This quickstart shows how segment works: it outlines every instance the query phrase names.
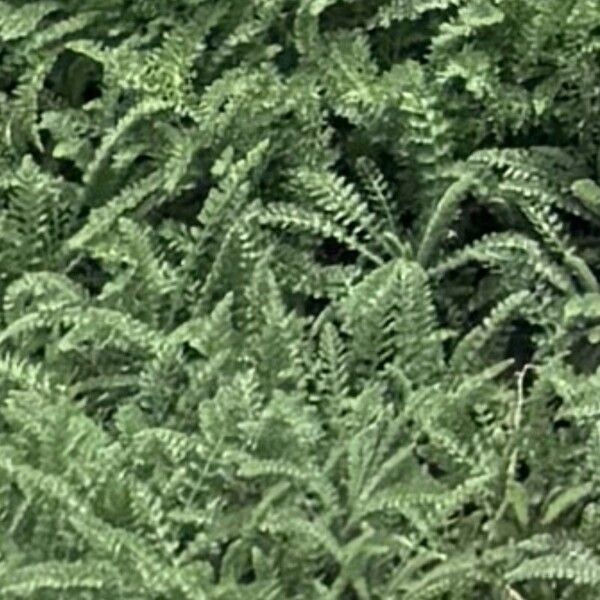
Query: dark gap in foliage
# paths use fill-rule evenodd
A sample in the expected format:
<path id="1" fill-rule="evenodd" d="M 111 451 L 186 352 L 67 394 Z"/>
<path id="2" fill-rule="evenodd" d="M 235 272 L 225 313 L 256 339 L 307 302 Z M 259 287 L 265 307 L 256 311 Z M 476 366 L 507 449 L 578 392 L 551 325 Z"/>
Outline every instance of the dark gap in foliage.
<path id="1" fill-rule="evenodd" d="M 315 260 L 322 265 L 336 265 L 334 264 L 350 265 L 355 264 L 359 256 L 358 252 L 349 248 L 334 238 L 325 238 L 317 247 L 315 251 Z"/>
<path id="2" fill-rule="evenodd" d="M 162 203 L 150 211 L 147 216 L 148 221 L 154 226 L 165 220 L 170 220 L 190 226 L 198 224 L 197 217 L 211 189 L 215 182 L 211 177 L 199 177 L 191 187 L 172 200 Z"/>
<path id="3" fill-rule="evenodd" d="M 447 244 L 456 248 L 463 247 L 472 243 L 486 235 L 493 233 L 504 231 L 503 225 L 497 216 L 488 206 L 476 202 L 472 196 L 463 201 L 461 213 L 459 219 L 453 224 L 452 228 L 456 233 L 456 237 L 452 237 L 454 244 Z"/>
<path id="4" fill-rule="evenodd" d="M 238 580 L 238 583 L 245 584 L 250 584 L 256 581 L 257 579 L 255 571 L 253 567 L 250 568 L 243 572 Z"/>
<path id="5" fill-rule="evenodd" d="M 277 155 L 269 160 L 269 166 L 264 171 L 256 184 L 256 196 L 260 198 L 263 204 L 267 204 L 270 202 L 279 202 L 287 196 L 286 191 L 281 184 L 282 173 L 285 169 L 285 158 L 281 156 L 278 151 Z M 288 115 L 283 121 L 291 121 L 293 115 Z M 292 236 L 282 236 L 286 239 L 292 239 Z M 283 128 L 287 127 L 287 123 L 283 123 Z"/>
<path id="6" fill-rule="evenodd" d="M 519 372 L 524 368 L 526 364 L 531 363 L 536 347 L 534 340 L 535 335 L 541 330 L 524 319 L 517 319 L 510 325 L 506 351 L 507 357 L 514 358 L 514 363 L 511 369 L 515 372 Z M 535 375 L 531 370 L 528 370 L 523 379 L 523 389 L 528 390 L 533 382 Z"/>
<path id="7" fill-rule="evenodd" d="M 294 13 L 291 9 L 284 13 L 284 17 L 278 25 L 273 25 L 266 31 L 266 43 L 270 45 L 279 45 L 281 48 L 280 52 L 274 57 L 273 61 L 280 74 L 284 75 L 288 75 L 292 73 L 298 68 L 300 56 L 296 48 L 291 33 L 294 27 Z"/>
<path id="8" fill-rule="evenodd" d="M 0 71 L 0 90 L 6 94 L 10 99 L 18 85 L 18 81 L 16 78 L 12 79 L 8 78 L 8 76 L 3 76 Z"/>
<path id="9" fill-rule="evenodd" d="M 182 128 L 188 136 L 192 136 L 196 135 L 196 127 L 197 129 L 196 121 L 191 116 L 187 114 L 177 115 L 177 117 L 173 119 L 174 123 Z"/>
<path id="10" fill-rule="evenodd" d="M 443 280 L 438 283 L 438 290 L 435 296 L 437 312 L 441 322 L 445 323 L 452 329 L 457 331 L 458 336 L 446 341 L 444 347 L 451 352 L 459 341 L 462 336 L 466 334 L 468 330 L 477 325 L 489 314 L 490 306 L 473 306 L 472 298 L 480 283 L 490 276 L 490 269 L 480 263 L 472 263 L 464 266 L 461 270 L 455 270 L 444 274 Z"/>
<path id="11" fill-rule="evenodd" d="M 528 149 L 533 146 L 567 147 L 572 145 L 577 142 L 576 136 L 572 135 L 572 132 L 567 132 L 563 131 L 564 125 L 552 117 L 546 127 L 530 127 L 525 130 L 513 131 L 509 130 L 499 139 L 492 137 L 487 141 L 482 142 L 480 146 L 494 146 L 501 145 L 508 148 L 519 148 Z"/>
<path id="12" fill-rule="evenodd" d="M 421 464 L 425 466 L 427 471 L 429 475 L 435 479 L 439 479 L 443 477 L 448 474 L 446 470 L 442 468 L 438 463 L 428 460 L 424 460 Z"/>
<path id="13" fill-rule="evenodd" d="M 371 157 L 375 162 L 383 175 L 385 180 L 390 184 L 397 183 L 398 164 L 394 156 L 389 150 L 382 146 L 377 145 L 372 148 Z"/>
<path id="14" fill-rule="evenodd" d="M 409 209 L 405 209 L 398 217 L 397 219 L 401 234 L 404 234 L 414 228 L 417 217 L 416 211 Z"/>
<path id="15" fill-rule="evenodd" d="M 335 581 L 339 575 L 341 570 L 339 565 L 337 563 L 329 562 L 325 565 L 316 573 L 317 579 L 322 583 L 327 586 L 331 586 Z"/>
<path id="16" fill-rule="evenodd" d="M 343 177 L 347 182 L 355 185 L 360 182 L 356 176 L 355 171 L 352 167 L 348 159 L 343 155 L 333 164 L 333 169 L 336 174 Z"/>
<path id="17" fill-rule="evenodd" d="M 103 429 L 110 431 L 113 427 L 112 422 L 119 407 L 114 403 L 107 405 L 103 405 L 106 395 L 103 391 L 97 392 L 86 391 L 77 394 L 72 398 L 76 404 L 80 404 L 83 412 L 87 417 L 103 427 Z"/>
<path id="18" fill-rule="evenodd" d="M 555 394 L 546 402 L 546 406 L 551 412 L 556 413 L 561 407 L 564 403 L 564 401 L 559 395 Z"/>
<path id="19" fill-rule="evenodd" d="M 55 158 L 56 172 L 60 176 L 67 181 L 78 184 L 82 184 L 83 178 L 83 173 L 72 160 L 60 158 Z"/>
<path id="20" fill-rule="evenodd" d="M 599 235 L 600 229 L 600 223 L 594 215 L 589 215 L 583 216 L 577 215 L 570 211 L 567 212 L 559 207 L 554 207 L 554 211 L 560 219 L 565 225 L 571 235 L 579 242 L 583 239 L 591 241 Z"/>
<path id="21" fill-rule="evenodd" d="M 173 329 L 178 326 L 187 321 L 191 318 L 190 311 L 184 306 L 182 306 L 173 311 L 172 317 L 166 327 Z M 177 301 L 181 303 L 178 297 Z"/>
<path id="22" fill-rule="evenodd" d="M 336 2 L 326 7 L 319 16 L 319 28 L 324 32 L 331 32 L 342 29 L 345 30 L 351 30 L 357 28 L 363 28 L 368 20 L 376 14 L 379 2 L 375 0 L 362 0 L 351 7 L 345 2 Z"/>
<path id="23" fill-rule="evenodd" d="M 328 111 L 326 120 L 328 125 L 333 128 L 332 145 L 334 146 L 347 144 L 349 137 L 357 130 L 356 126 L 349 121 L 346 117 L 337 114 L 332 111 Z"/>
<path id="24" fill-rule="evenodd" d="M 532 93 L 539 85 L 544 83 L 548 78 L 552 76 L 556 69 L 556 66 L 552 64 L 544 64 L 540 62 L 537 66 L 536 75 L 526 78 L 520 79 L 519 85 L 528 92 Z"/>
<path id="25" fill-rule="evenodd" d="M 572 426 L 572 422 L 569 420 L 564 418 L 560 418 L 552 421 L 552 430 L 554 433 L 558 433 L 562 430 L 566 429 L 570 429 Z"/>
<path id="26" fill-rule="evenodd" d="M 45 346 L 41 346 L 35 350 L 33 350 L 28 353 L 32 360 L 30 361 L 33 363 L 44 363 L 46 356 L 46 350 Z"/>
<path id="27" fill-rule="evenodd" d="M 46 156 L 52 159 L 45 158 L 54 175 L 58 175 L 67 181 L 78 184 L 82 184 L 83 178 L 83 172 L 76 166 L 75 162 L 69 159 L 51 157 L 54 150 L 55 144 L 49 131 L 43 128 L 39 132 L 39 138 L 46 152 Z M 45 160 L 39 154 L 39 160 Z"/>
<path id="28" fill-rule="evenodd" d="M 274 62 L 280 74 L 285 76 L 294 72 L 298 65 L 299 61 L 299 54 L 293 46 L 287 46 L 275 57 Z"/>
<path id="29" fill-rule="evenodd" d="M 37 28 L 38 31 L 44 31 L 44 29 L 54 24 L 69 18 L 71 16 L 68 11 L 57 7 L 57 10 L 52 11 L 47 15 L 42 18 L 38 23 Z"/>
<path id="30" fill-rule="evenodd" d="M 28 141 L 26 145 L 26 153 L 32 157 L 34 162 L 39 166 L 41 170 L 46 170 L 49 162 L 48 158 L 45 152 L 41 152 L 39 148 L 32 141 Z"/>
<path id="31" fill-rule="evenodd" d="M 441 478 L 448 473 L 438 464 L 427 457 L 427 452 L 430 441 L 428 434 L 422 431 L 417 434 L 417 438 L 415 439 L 416 445 L 413 454 L 418 464 L 430 475 L 434 478 Z M 422 448 L 426 452 L 422 453 Z"/>
<path id="32" fill-rule="evenodd" d="M 52 142 L 52 137 L 50 133 L 47 129 L 40 129 L 38 133 L 39 133 L 39 139 L 43 148 L 46 154 L 51 154 L 54 148 L 54 144 Z"/>
<path id="33" fill-rule="evenodd" d="M 138 33 L 140 37 L 144 37 L 149 33 L 148 24 L 146 23 L 141 23 L 138 28 Z M 139 49 L 143 50 L 150 49 L 146 46 L 149 44 L 140 44 Z"/>
<path id="34" fill-rule="evenodd" d="M 228 548 L 235 540 L 233 537 L 224 541 L 218 542 L 215 547 L 211 551 L 207 561 L 213 566 L 214 578 L 214 583 L 217 584 L 221 581 L 221 572 L 223 560 Z"/>
<path id="35" fill-rule="evenodd" d="M 471 589 L 472 598 L 491 598 L 493 593 L 492 589 L 490 585 L 486 583 L 474 582 Z M 449 594 L 445 600 L 452 600 L 452 595 Z M 476 556 L 481 556 L 483 551 L 480 551 L 478 555 L 476 551 Z"/>
<path id="36" fill-rule="evenodd" d="M 288 110 L 288 111 L 280 115 L 279 116 L 279 120 L 284 123 L 290 123 L 293 119 L 295 115 L 294 111 L 292 110 Z"/>
<path id="37" fill-rule="evenodd" d="M 598 238 L 600 234 L 600 224 L 595 216 L 591 215 L 585 217 L 573 214 L 559 209 L 555 209 L 556 214 L 560 217 L 561 222 L 564 223 L 572 241 L 576 244 L 577 250 L 579 254 L 586 262 L 595 276 L 600 280 L 600 254 L 598 251 Z"/>
<path id="38" fill-rule="evenodd" d="M 196 175 L 191 186 L 182 192 L 180 196 L 169 202 L 162 205 L 161 209 L 163 218 L 171 218 L 175 220 L 183 221 L 188 224 L 197 224 L 196 215 L 201 211 L 202 207 L 212 188 L 216 183 L 210 172 L 210 167 L 214 158 L 204 153 L 197 153 L 194 157 L 194 163 L 193 170 Z"/>
<path id="39" fill-rule="evenodd" d="M 76 216 L 77 222 L 82 224 L 86 222 L 91 212 L 92 208 L 89 204 L 81 204 L 78 211 Z"/>
<path id="40" fill-rule="evenodd" d="M 315 317 L 319 316 L 332 302 L 327 298 L 318 298 L 313 296 L 309 296 L 304 303 L 304 313 L 306 316 Z"/>
<path id="41" fill-rule="evenodd" d="M 197 528 L 191 525 L 182 525 L 177 539 L 178 543 L 177 547 L 174 551 L 175 556 L 181 555 L 189 546 L 193 542 L 196 537 L 198 533 Z"/>
<path id="42" fill-rule="evenodd" d="M 101 82 L 90 80 L 92 81 L 87 81 L 81 93 L 81 100 L 83 104 L 87 104 L 89 102 L 98 98 L 102 95 Z"/>
<path id="43" fill-rule="evenodd" d="M 523 459 L 518 459 L 515 472 L 515 480 L 522 483 L 527 480 L 530 474 L 530 467 L 528 463 Z"/>
<path id="44" fill-rule="evenodd" d="M 342 592 L 342 594 L 340 600 L 359 600 L 360 597 L 359 597 L 357 593 L 354 589 L 352 585 L 353 584 L 348 583 Z"/>
<path id="45" fill-rule="evenodd" d="M 396 64 L 411 60 L 426 65 L 431 43 L 431 39 L 437 25 L 435 15 L 430 13 L 415 21 L 395 21 L 387 28 L 375 28 L 369 31 L 368 35 L 374 61 L 383 72 L 388 71 Z"/>
<path id="46" fill-rule="evenodd" d="M 442 351 L 445 363 L 449 362 L 457 342 L 454 336 L 447 338 L 442 340 Z M 435 309 L 439 319 L 443 318 L 441 315 L 442 311 L 439 303 L 435 303 Z M 442 322 L 447 322 L 445 321 L 439 321 Z"/>
<path id="47" fill-rule="evenodd" d="M 217 28 L 212 28 L 206 36 L 205 35 L 204 41 L 207 51 L 214 51 L 218 49 L 221 45 L 226 35 L 222 27 Z"/>
<path id="48" fill-rule="evenodd" d="M 70 106 L 74 108 L 79 108 L 87 102 L 101 96 L 101 85 L 104 70 L 103 66 L 88 57 L 68 49 L 59 55 L 44 82 L 44 87 L 63 100 Z"/>
<path id="49" fill-rule="evenodd" d="M 14 73 L 11 73 L 10 69 L 6 67 L 2 64 L 4 60 L 8 58 L 10 55 L 9 51 L 4 47 L 0 47 L 0 89 L 10 97 L 18 84 L 18 79 Z"/>
<path id="50" fill-rule="evenodd" d="M 600 346 L 596 344 L 591 344 L 585 335 L 581 334 L 572 343 L 568 359 L 568 363 L 573 367 L 574 371 L 577 375 L 593 375 L 600 365 Z"/>
<path id="51" fill-rule="evenodd" d="M 188 3 L 184 3 L 186 4 L 176 4 L 174 8 L 174 13 L 180 17 L 187 13 L 189 9 Z"/>
<path id="52" fill-rule="evenodd" d="M 147 213 L 146 218 L 148 222 L 151 226 L 155 227 L 165 220 L 172 220 L 189 226 L 197 224 L 197 216 L 201 209 L 202 203 L 193 197 L 191 193 L 186 193 L 172 201 L 163 203 L 153 208 Z M 195 189 L 201 189 L 197 185 Z"/>
<path id="53" fill-rule="evenodd" d="M 74 263 L 67 273 L 72 280 L 86 288 L 92 296 L 98 295 L 102 290 L 105 284 L 111 280 L 111 276 L 103 270 L 99 262 L 91 257 L 83 257 Z"/>
<path id="54" fill-rule="evenodd" d="M 155 168 L 154 161 L 153 157 L 146 153 L 143 153 L 136 156 L 130 165 L 130 171 L 140 173 L 146 173 Z"/>
<path id="55" fill-rule="evenodd" d="M 200 93 L 204 88 L 214 82 L 223 73 L 229 70 L 236 69 L 242 65 L 248 65 L 251 69 L 256 60 L 247 60 L 253 56 L 253 42 L 239 44 L 232 53 L 219 56 L 218 50 L 222 48 L 225 41 L 234 30 L 228 29 L 226 23 L 221 23 L 220 27 L 213 27 L 204 40 L 206 50 L 203 55 L 203 61 L 197 65 L 196 74 L 193 80 L 193 84 L 196 92 Z"/>
<path id="56" fill-rule="evenodd" d="M 138 102 L 137 94 L 133 92 L 129 91 L 122 91 L 117 98 L 115 104 L 114 125 Z"/>
<path id="57" fill-rule="evenodd" d="M 184 342 L 181 347 L 182 349 L 182 358 L 183 358 L 190 362 L 194 362 L 200 359 L 205 358 L 200 352 L 191 346 L 188 342 Z"/>
<path id="58" fill-rule="evenodd" d="M 460 513 L 463 517 L 467 517 L 479 510 L 479 508 L 478 504 L 472 501 L 467 501 L 463 506 L 460 511 Z"/>
<path id="59" fill-rule="evenodd" d="M 555 419 L 554 417 L 565 402 L 559 395 L 555 394 L 546 403 L 546 407 L 550 413 L 549 418 L 549 423 L 554 434 L 559 433 L 563 429 L 567 429 L 571 427 L 571 423 L 569 420 L 562 418 Z"/>

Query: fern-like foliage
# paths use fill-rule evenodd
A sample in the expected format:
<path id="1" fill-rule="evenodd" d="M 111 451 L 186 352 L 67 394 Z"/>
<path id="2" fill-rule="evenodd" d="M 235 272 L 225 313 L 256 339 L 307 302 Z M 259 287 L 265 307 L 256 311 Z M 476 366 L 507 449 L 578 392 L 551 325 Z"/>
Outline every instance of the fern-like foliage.
<path id="1" fill-rule="evenodd" d="M 599 479 L 600 252 L 598 3 L 593 0 L 218 0 L 86 0 L 71 2 L 3 0 L 0 11 L 0 599 L 270 599 L 593 600 L 600 590 Z"/>

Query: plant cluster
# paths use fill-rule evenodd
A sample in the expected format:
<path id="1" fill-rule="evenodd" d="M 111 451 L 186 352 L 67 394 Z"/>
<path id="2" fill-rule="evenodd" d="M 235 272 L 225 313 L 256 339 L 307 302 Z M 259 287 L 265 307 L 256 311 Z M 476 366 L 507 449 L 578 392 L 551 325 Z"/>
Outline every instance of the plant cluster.
<path id="1" fill-rule="evenodd" d="M 600 3 L 591 0 L 2 0 L 0 12 L 0 599 L 66 600 L 302 600 L 596 600 L 600 588 Z"/>

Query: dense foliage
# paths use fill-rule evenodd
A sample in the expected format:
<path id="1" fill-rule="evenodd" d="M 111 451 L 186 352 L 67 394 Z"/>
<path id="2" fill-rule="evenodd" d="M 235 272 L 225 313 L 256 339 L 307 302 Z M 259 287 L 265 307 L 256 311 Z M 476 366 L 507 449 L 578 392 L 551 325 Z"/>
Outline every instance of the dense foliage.
<path id="1" fill-rule="evenodd" d="M 600 4 L 593 0 L 4 0 L 0 7 L 0 598 L 139 600 L 219 599 L 596 600 L 600 592 L 600 166 Z"/>

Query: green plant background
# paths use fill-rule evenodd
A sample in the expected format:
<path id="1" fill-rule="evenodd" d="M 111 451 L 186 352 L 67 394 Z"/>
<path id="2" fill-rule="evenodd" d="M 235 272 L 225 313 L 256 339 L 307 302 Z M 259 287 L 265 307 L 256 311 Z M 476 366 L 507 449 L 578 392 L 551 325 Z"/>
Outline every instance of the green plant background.
<path id="1" fill-rule="evenodd" d="M 596 600 L 600 593 L 600 420 L 600 4 L 595 0 L 9 0 L 0 3 L 0 599 L 163 600 L 195 599 L 468 600 Z"/>

